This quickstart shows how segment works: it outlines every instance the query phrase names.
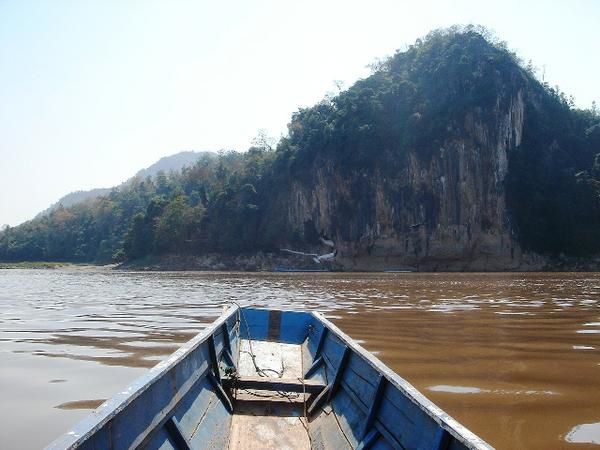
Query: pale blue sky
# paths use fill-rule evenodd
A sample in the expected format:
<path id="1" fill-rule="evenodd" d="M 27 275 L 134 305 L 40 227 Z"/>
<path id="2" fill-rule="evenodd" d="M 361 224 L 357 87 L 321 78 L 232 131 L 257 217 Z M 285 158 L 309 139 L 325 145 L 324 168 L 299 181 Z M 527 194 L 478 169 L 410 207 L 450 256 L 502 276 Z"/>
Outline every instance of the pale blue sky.
<path id="1" fill-rule="evenodd" d="M 300 106 L 310 106 L 335 89 L 334 80 L 342 80 L 346 86 L 369 73 L 366 65 L 405 46 L 432 29 L 456 24 L 477 23 L 489 27 L 524 59 L 544 68 L 547 81 L 575 97 L 578 106 L 589 107 L 593 100 L 599 101 L 600 1 L 401 1 L 295 0 L 254 1 L 48 0 L 0 0 L 0 223 L 15 225 L 30 218 L 66 193 L 76 190 L 116 185 L 163 156 L 185 150 L 246 149 L 260 128 L 277 137 L 284 133 L 291 114 Z"/>

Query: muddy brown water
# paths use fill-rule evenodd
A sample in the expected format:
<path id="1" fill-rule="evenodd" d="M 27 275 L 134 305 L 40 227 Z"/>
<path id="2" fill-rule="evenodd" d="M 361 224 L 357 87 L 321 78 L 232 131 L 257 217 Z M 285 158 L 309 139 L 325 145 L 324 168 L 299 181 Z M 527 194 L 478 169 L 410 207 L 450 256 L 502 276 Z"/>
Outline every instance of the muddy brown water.
<path id="1" fill-rule="evenodd" d="M 264 306 L 318 309 L 447 412 L 499 449 L 599 448 L 600 442 L 600 274 L 577 273 L 437 274 L 390 273 L 382 274 L 352 274 L 132 273 L 98 270 L 0 270 L 0 449 L 31 449 L 43 447 L 108 397 L 112 396 L 214 320 L 227 302 Z"/>

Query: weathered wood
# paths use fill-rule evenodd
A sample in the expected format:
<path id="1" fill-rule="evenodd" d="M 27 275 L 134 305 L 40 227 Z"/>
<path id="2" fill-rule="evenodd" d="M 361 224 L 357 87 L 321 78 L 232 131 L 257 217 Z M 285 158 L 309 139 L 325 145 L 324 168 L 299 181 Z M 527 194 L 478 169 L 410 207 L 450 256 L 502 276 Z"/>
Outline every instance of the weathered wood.
<path id="1" fill-rule="evenodd" d="M 372 403 L 376 392 L 376 384 L 379 377 L 379 373 L 375 372 L 370 373 L 362 368 L 366 364 L 356 354 L 351 353 L 348 360 L 342 381 L 342 386 L 353 394 L 357 399 L 357 406 L 365 411 L 365 415 Z"/>
<path id="2" fill-rule="evenodd" d="M 324 404 L 327 399 L 328 394 L 331 388 L 331 385 L 327 385 L 321 392 L 312 402 L 307 411 L 307 413 L 309 416 L 311 415 L 316 411 Z"/>
<path id="3" fill-rule="evenodd" d="M 323 403 L 330 401 L 335 392 L 339 386 L 343 373 L 349 354 L 349 348 L 345 347 L 338 366 L 334 376 L 331 382 L 321 392 L 314 400 L 311 404 L 308 410 L 308 414 L 312 414 L 321 407 Z"/>
<path id="4" fill-rule="evenodd" d="M 342 380 L 340 384 L 340 388 L 353 400 L 354 404 L 354 409 L 358 410 L 362 413 L 365 418 L 368 413 L 368 408 L 363 404 L 362 400 L 345 380 Z"/>
<path id="5" fill-rule="evenodd" d="M 119 437 L 125 433 L 134 435 L 140 424 L 148 423 L 148 416 L 154 414 L 154 420 L 147 427 L 147 433 L 138 434 L 138 440 L 130 447 L 137 448 L 158 448 L 168 435 L 165 425 L 166 421 L 172 417 L 176 419 L 180 430 L 189 441 L 192 431 L 197 427 L 198 417 L 202 417 L 210 404 L 215 398 L 215 394 L 211 388 L 212 386 L 206 376 L 211 370 L 206 360 L 204 369 L 193 378 L 189 380 L 191 387 L 183 396 L 174 395 L 173 399 L 178 400 L 175 406 L 166 408 L 158 414 L 147 406 L 151 403 L 146 399 L 141 398 L 139 402 L 139 408 L 132 409 L 128 408 L 120 414 L 120 420 L 113 420 L 110 424 L 110 435 L 116 442 L 111 446 L 115 450 L 128 447 L 120 447 L 117 443 L 123 444 L 123 439 Z M 109 448 L 98 444 L 88 447 L 84 445 L 79 448 L 85 449 Z M 206 355 L 208 358 L 208 348 L 204 345 Z M 156 396 L 151 392 L 147 394 L 141 394 Z M 157 385 L 156 392 L 161 388 Z M 164 395 L 169 396 L 168 391 Z"/>
<path id="6" fill-rule="evenodd" d="M 239 343 L 240 325 L 240 314 L 238 311 L 238 314 L 229 318 L 230 319 L 224 323 L 227 323 L 230 348 L 230 352 L 233 358 L 234 366 L 237 366 L 237 360 Z"/>
<path id="7" fill-rule="evenodd" d="M 434 441 L 434 445 L 432 446 L 432 450 L 447 450 L 450 444 L 451 440 L 451 436 L 444 428 L 439 428 Z"/>
<path id="8" fill-rule="evenodd" d="M 139 447 L 144 442 L 148 442 L 154 434 L 159 434 L 166 440 L 167 433 L 163 426 L 166 421 L 194 389 L 200 379 L 205 376 L 209 368 L 209 352 L 206 341 L 219 327 L 236 312 L 232 311 L 227 315 L 222 317 L 164 361 L 159 364 L 107 402 L 99 409 L 85 418 L 64 435 L 50 445 L 49 449 L 62 449 L 76 447 L 82 449 L 111 448 L 115 450 Z"/>
<path id="9" fill-rule="evenodd" d="M 224 322 L 221 328 L 223 337 L 223 347 L 222 356 L 226 364 L 232 367 L 235 367 L 235 362 L 232 354 L 232 350 L 229 331 L 228 327 L 227 322 Z"/>
<path id="10" fill-rule="evenodd" d="M 380 402 L 381 407 L 385 404 L 386 412 L 381 414 L 381 422 L 375 421 L 372 426 L 377 429 L 384 438 L 396 448 L 412 448 L 419 445 L 413 440 L 419 437 L 431 440 L 438 425 L 423 411 L 415 407 L 408 398 L 403 397 L 398 391 L 391 392 L 392 397 L 401 399 L 415 415 L 415 421 L 419 422 L 427 431 L 420 436 L 411 418 L 407 416 L 405 411 L 398 410 L 389 413 L 389 408 L 395 408 L 384 395 Z M 366 418 L 370 407 L 365 404 L 363 389 L 372 386 L 355 372 L 366 374 L 360 363 L 360 356 L 351 352 L 348 361 L 354 361 L 353 365 L 347 362 L 344 376 L 338 384 L 353 401 L 353 407 L 362 411 Z M 345 359 L 346 347 L 342 347 L 341 341 L 328 340 L 322 355 L 329 372 L 334 373 L 334 377 L 338 374 L 340 363 Z M 345 414 L 356 415 L 351 411 L 351 407 L 346 406 L 337 410 L 338 414 Z M 314 407 L 310 408 L 311 414 L 324 403 L 326 399 L 319 399 L 320 403 L 315 402 Z M 375 388 L 371 388 L 372 395 L 366 398 L 374 399 Z M 339 361 L 337 367 L 332 359 L 337 358 Z M 422 417 L 427 417 L 428 421 L 422 422 Z M 349 366 L 353 366 L 353 370 L 349 370 Z M 330 393 L 328 389 L 328 402 Z M 335 394 L 330 397 L 335 398 Z"/>
<path id="11" fill-rule="evenodd" d="M 327 406 L 310 422 L 309 428 L 309 432 L 311 436 L 311 440 L 312 448 L 316 450 L 353 450 L 352 446 L 347 440 L 344 434 L 340 428 L 336 417 Z"/>
<path id="12" fill-rule="evenodd" d="M 378 430 L 388 443 L 397 448 L 428 445 L 427 440 L 431 443 L 435 431 L 439 425 L 429 416 L 402 394 L 395 390 L 390 395 L 397 400 L 401 400 L 409 410 L 417 416 L 413 419 L 421 425 L 426 432 L 419 434 L 418 429 L 405 411 L 388 412 L 389 408 L 394 408 L 394 405 L 385 405 L 386 412 L 379 422 L 373 423 L 372 427 Z M 376 387 L 371 384 L 370 380 L 375 374 L 378 381 L 380 374 L 365 367 L 366 361 L 352 351 L 346 366 L 345 374 L 340 381 L 339 385 L 354 402 L 353 406 L 343 408 L 337 413 L 355 415 L 351 410 L 352 407 L 362 411 L 367 416 L 370 406 L 366 406 L 365 401 L 374 399 Z M 343 341 L 328 339 L 323 348 L 322 356 L 329 373 L 337 374 L 340 363 L 344 357 L 345 349 Z M 309 409 L 311 414 L 324 403 L 325 399 L 316 399 Z M 327 399 L 336 398 L 328 389 Z M 336 367 L 335 363 L 336 358 L 339 362 Z M 421 437 L 422 441 L 415 441 Z M 364 431 L 362 426 L 359 431 Z M 402 422 L 402 426 L 397 425 Z"/>
<path id="13" fill-rule="evenodd" d="M 378 423 L 407 448 L 419 448 L 432 447 L 436 433 L 440 426 L 435 420 L 424 411 L 413 404 L 408 397 L 402 396 L 396 389 L 386 389 L 380 405 L 380 411 L 377 418 Z"/>
<path id="14" fill-rule="evenodd" d="M 355 400 L 349 395 L 347 390 L 341 388 L 342 384 L 340 382 L 340 388 L 329 404 L 328 402 L 327 407 L 331 407 L 336 418 L 336 422 L 342 432 L 353 448 L 359 445 L 361 438 L 360 432 L 362 429 L 362 424 L 366 413 L 355 407 Z"/>
<path id="15" fill-rule="evenodd" d="M 224 322 L 221 327 L 222 335 L 223 333 L 223 338 L 224 350 L 227 351 L 231 352 L 231 347 L 229 331 L 227 323 L 228 322 Z"/>
<path id="16" fill-rule="evenodd" d="M 379 377 L 373 401 L 365 419 L 363 431 L 363 440 L 365 440 L 368 433 L 373 424 L 375 418 L 378 411 L 381 400 L 382 399 L 386 383 L 384 375 L 379 375 Z"/>
<path id="17" fill-rule="evenodd" d="M 278 310 L 272 310 L 269 314 L 268 330 L 267 337 L 267 341 L 277 341 L 279 340 L 281 325 L 281 320 L 282 312 Z"/>
<path id="18" fill-rule="evenodd" d="M 120 449 L 143 447 L 151 449 L 226 448 L 229 443 L 234 406 L 225 388 L 235 387 L 272 393 L 272 401 L 257 397 L 263 403 L 246 406 L 264 406 L 264 414 L 271 415 L 285 410 L 274 406 L 278 392 L 302 392 L 316 394 L 308 412 L 314 419 L 307 425 L 315 447 L 375 449 L 400 448 L 423 448 L 438 450 L 491 449 L 488 445 L 441 411 L 414 388 L 354 342 L 331 323 L 318 314 L 289 311 L 272 311 L 248 308 L 238 314 L 233 308 L 205 332 L 120 394 L 48 448 L 55 450 L 76 447 L 82 450 L 102 448 Z M 225 363 L 238 369 L 239 380 L 221 378 Z M 244 424 L 259 431 L 264 416 L 259 415 Z M 283 425 L 298 413 L 280 417 L 274 423 Z M 237 435 L 245 449 L 245 431 Z M 254 346 L 241 340 L 245 337 L 253 339 Z M 249 327 L 239 325 L 246 315 Z M 277 431 L 274 436 L 284 435 L 285 427 Z M 296 401 L 295 408 L 304 407 L 304 403 Z M 256 377 L 257 373 L 268 373 L 268 377 Z M 244 364 L 249 372 L 239 372 Z M 301 368 L 311 366 L 304 374 Z M 266 342 L 269 337 L 279 342 Z M 254 362 L 248 353 L 257 357 Z"/>
<path id="19" fill-rule="evenodd" d="M 309 437 L 302 423 L 303 418 L 290 416 L 286 417 L 275 416 L 264 412 L 255 414 L 237 414 L 233 416 L 230 432 L 231 434 L 228 450 L 277 450 L 281 449 L 310 450 L 311 448 Z"/>
<path id="20" fill-rule="evenodd" d="M 300 344 L 305 340 L 308 333 L 308 327 L 314 320 L 311 314 L 297 311 L 282 311 L 281 318 L 278 342 L 290 344 Z M 265 309 L 243 308 L 241 314 L 241 318 L 242 324 L 240 332 L 240 336 L 244 339 L 267 341 L 268 337 L 270 310 Z"/>
<path id="21" fill-rule="evenodd" d="M 206 377 L 202 377 L 181 401 L 173 411 L 173 416 L 177 421 L 179 427 L 185 437 L 190 441 L 194 432 L 199 427 L 200 418 L 204 417 L 211 404 L 220 402 L 215 393 L 211 381 Z M 144 443 L 141 447 L 146 448 Z M 153 448 L 149 444 L 148 448 Z"/>
<path id="22" fill-rule="evenodd" d="M 226 364 L 230 367 L 231 367 L 235 368 L 236 366 L 233 356 L 229 350 L 227 350 L 223 352 L 223 358 Z"/>
<path id="23" fill-rule="evenodd" d="M 391 370 L 375 357 L 355 342 L 321 314 L 312 312 L 316 319 L 322 322 L 325 327 L 329 329 L 329 333 L 352 348 L 353 352 L 378 372 L 385 376 L 391 387 L 386 390 L 389 394 L 394 393 L 395 396 L 403 398 L 412 414 L 418 415 L 423 414 L 428 416 L 429 420 L 424 421 L 425 427 L 421 432 L 410 433 L 412 438 L 419 436 L 430 436 L 430 444 L 438 428 L 443 427 L 452 437 L 451 444 L 457 448 L 482 449 L 493 449 L 487 443 L 442 411 L 409 383 Z M 397 418 L 398 410 L 393 411 L 389 407 L 384 411 L 384 407 L 388 402 L 382 400 L 379 417 L 390 419 L 382 422 L 380 430 L 386 430 L 382 434 L 392 443 L 398 439 L 392 434 L 392 428 L 397 435 L 403 435 L 402 427 L 398 425 Z M 418 444 L 412 446 L 410 438 L 405 446 L 409 448 L 419 448 Z M 410 422 L 410 414 L 404 417 Z"/>
<path id="24" fill-rule="evenodd" d="M 305 380 L 276 378 L 258 377 L 241 377 L 237 378 L 223 378 L 223 387 L 230 389 L 234 388 L 241 389 L 246 389 L 288 392 L 300 393 L 304 392 L 309 393 L 320 393 L 326 386 L 325 384 L 316 380 Z"/>
<path id="25" fill-rule="evenodd" d="M 237 376 L 241 377 L 248 376 L 264 376 L 291 379 L 297 379 L 303 377 L 301 360 L 302 356 L 301 346 L 296 344 L 286 344 L 274 342 L 260 341 L 249 341 L 242 339 L 240 343 L 240 354 L 237 369 Z"/>
<path id="26" fill-rule="evenodd" d="M 224 403 L 215 399 L 209 406 L 205 414 L 199 418 L 199 422 L 197 426 L 193 431 L 192 435 L 189 439 L 194 450 L 205 450 L 226 449 L 229 439 L 229 432 L 233 415 L 226 409 Z"/>
<path id="27" fill-rule="evenodd" d="M 222 327 L 219 327 L 212 336 L 214 341 L 215 347 L 215 352 L 217 357 L 217 361 L 219 361 L 221 356 L 223 353 L 225 349 L 224 337 L 224 333 L 222 331 Z"/>
<path id="28" fill-rule="evenodd" d="M 379 438 L 380 434 L 376 429 L 373 429 L 365 436 L 356 449 L 357 450 L 366 450 L 370 449 L 377 440 Z"/>
<path id="29" fill-rule="evenodd" d="M 226 392 L 224 391 L 223 386 L 221 380 L 216 378 L 213 374 L 208 374 L 208 378 L 215 389 L 216 394 L 223 403 L 229 413 L 233 413 L 234 409 L 230 399 Z"/>
<path id="30" fill-rule="evenodd" d="M 338 397 L 343 396 L 349 397 L 353 402 L 353 407 L 362 413 L 362 418 L 369 414 L 369 409 L 364 405 L 362 401 L 346 381 L 342 380 L 340 384 L 341 391 L 333 398 L 332 405 L 336 407 Z M 392 432 L 391 432 L 381 423 L 375 419 L 371 427 L 377 430 L 393 448 L 402 449 L 404 447 Z M 353 411 L 350 406 L 344 405 L 340 406 L 334 408 L 338 415 L 349 415 L 356 416 L 358 411 Z M 359 437 L 363 426 L 359 427 L 356 427 L 356 432 Z M 393 417 L 390 417 L 391 420 L 393 424 Z"/>
<path id="31" fill-rule="evenodd" d="M 190 450 L 192 449 L 191 445 L 185 437 L 178 424 L 175 418 L 171 417 L 164 425 L 171 439 L 175 445 L 176 449 L 181 450 Z"/>
<path id="32" fill-rule="evenodd" d="M 212 370 L 215 377 L 219 380 L 221 379 L 220 371 L 215 343 L 214 336 L 210 335 L 207 342 L 209 349 L 210 361 Z"/>
<path id="33" fill-rule="evenodd" d="M 388 443 L 395 449 L 401 449 L 422 448 L 420 447 L 412 447 L 405 445 L 405 441 L 401 439 L 398 439 L 397 435 L 384 426 L 380 423 L 376 421 L 374 425 L 374 429 L 375 429 L 383 436 L 387 443 Z"/>
<path id="34" fill-rule="evenodd" d="M 237 390 L 235 394 L 235 400 L 234 404 L 235 410 L 235 415 L 274 415 L 280 417 L 304 417 L 304 397 L 300 395 L 289 395 L 282 396 L 280 392 L 275 392 L 261 391 L 259 396 L 256 395 L 257 391 L 243 390 Z"/>
<path id="35" fill-rule="evenodd" d="M 318 343 L 320 334 L 321 334 L 324 327 L 319 321 L 313 320 L 309 325 L 308 331 L 306 339 L 306 345 L 309 355 L 311 355 L 311 359 L 314 359 L 316 350 Z"/>
<path id="36" fill-rule="evenodd" d="M 323 327 L 322 331 L 319 338 L 315 352 L 314 359 L 318 358 L 321 354 L 322 349 L 327 335 L 328 329 L 327 327 Z"/>
<path id="37" fill-rule="evenodd" d="M 310 378 L 316 372 L 323 362 L 323 358 L 324 357 L 320 356 L 319 357 L 315 359 L 311 366 L 306 372 L 304 375 L 304 378 Z"/>
<path id="38" fill-rule="evenodd" d="M 323 344 L 320 355 L 324 357 L 327 363 L 326 374 L 327 379 L 333 379 L 348 345 L 332 334 L 328 332 L 327 336 Z"/>
<path id="39" fill-rule="evenodd" d="M 328 401 L 330 401 L 332 397 L 336 392 L 338 388 L 344 372 L 348 358 L 350 354 L 350 348 L 346 346 L 344 350 L 332 382 L 331 387 L 328 393 Z"/>

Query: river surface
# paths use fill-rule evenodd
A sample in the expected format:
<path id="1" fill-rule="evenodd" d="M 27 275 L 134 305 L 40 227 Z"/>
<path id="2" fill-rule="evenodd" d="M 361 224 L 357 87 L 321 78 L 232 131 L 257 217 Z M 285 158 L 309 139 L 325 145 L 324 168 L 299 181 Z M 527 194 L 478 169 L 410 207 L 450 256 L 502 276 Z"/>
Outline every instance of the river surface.
<path id="1" fill-rule="evenodd" d="M 0 448 L 9 450 L 42 448 L 83 416 L 169 354 L 215 319 L 228 302 L 266 306 L 315 309 L 320 311 L 456 419 L 499 449 L 599 448 L 600 442 L 600 274 L 577 273 L 435 274 L 392 273 L 382 274 L 300 273 L 291 274 L 203 273 L 132 273 L 90 269 L 26 270 L 0 270 Z"/>

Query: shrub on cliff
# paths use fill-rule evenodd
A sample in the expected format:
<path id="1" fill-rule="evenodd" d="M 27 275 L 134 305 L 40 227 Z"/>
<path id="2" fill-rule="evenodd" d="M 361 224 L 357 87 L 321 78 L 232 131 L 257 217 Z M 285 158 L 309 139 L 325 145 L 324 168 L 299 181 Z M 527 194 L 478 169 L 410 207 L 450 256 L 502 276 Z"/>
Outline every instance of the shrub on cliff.
<path id="1" fill-rule="evenodd" d="M 0 232 L 0 260 L 109 261 L 112 257 L 134 259 L 153 254 L 275 250 L 282 243 L 314 244 L 319 234 L 311 217 L 301 227 L 290 223 L 286 211 L 292 181 L 312 184 L 315 168 L 327 165 L 340 177 L 361 175 L 353 193 L 354 205 L 340 201 L 338 216 L 332 219 L 345 239 L 355 239 L 369 223 L 349 229 L 349 224 L 358 212 L 372 210 L 372 198 L 365 194 L 370 177 L 387 177 L 395 187 L 390 196 L 404 195 L 425 208 L 439 200 L 423 194 L 400 191 L 401 177 L 407 170 L 409 151 L 426 163 L 446 143 L 465 138 L 467 114 L 495 129 L 498 110 L 504 110 L 519 89 L 524 93 L 525 111 L 522 142 L 509 153 L 509 169 L 505 184 L 512 229 L 525 248 L 542 253 L 583 255 L 600 252 L 600 241 L 596 231 L 600 225 L 599 187 L 600 183 L 600 119 L 596 111 L 578 111 L 566 96 L 536 79 L 530 66 L 526 67 L 505 46 L 479 27 L 440 29 L 376 66 L 372 74 L 334 97 L 293 113 L 287 134 L 274 149 L 264 138 L 246 153 L 224 152 L 215 157 L 204 156 L 196 165 L 179 173 L 134 180 L 105 196 L 68 208 L 60 208 L 46 216 Z"/>

